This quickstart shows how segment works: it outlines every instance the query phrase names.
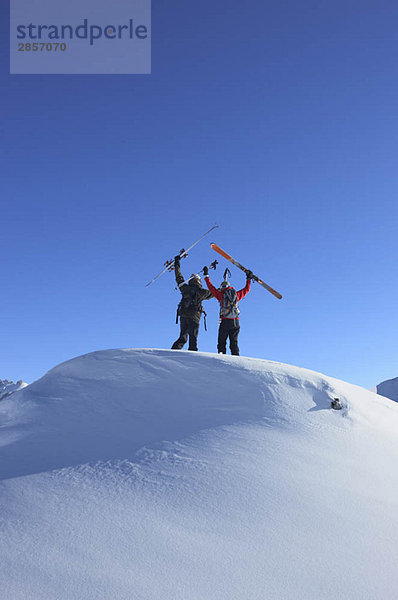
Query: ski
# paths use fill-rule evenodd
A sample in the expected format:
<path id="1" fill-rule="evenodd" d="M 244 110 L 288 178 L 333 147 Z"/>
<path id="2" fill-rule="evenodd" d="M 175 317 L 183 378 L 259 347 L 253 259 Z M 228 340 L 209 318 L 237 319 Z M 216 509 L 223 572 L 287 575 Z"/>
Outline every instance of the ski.
<path id="1" fill-rule="evenodd" d="M 218 225 L 215 225 L 212 227 L 197 240 L 190 246 L 186 249 L 182 248 L 179 252 L 179 256 L 182 258 L 186 258 L 188 252 L 202 240 L 208 234 L 215 229 L 219 227 Z M 166 260 L 163 270 L 150 281 L 145 287 L 147 287 L 150 285 L 162 275 L 167 271 L 170 271 L 174 269 L 174 259 Z"/>
<path id="2" fill-rule="evenodd" d="M 220 248 L 217 244 L 211 242 L 211 248 L 247 274 L 248 269 L 244 267 L 237 261 L 233 258 L 226 252 Z M 282 298 L 282 295 L 264 282 L 259 278 L 253 274 L 253 279 L 277 298 L 280 299 Z"/>

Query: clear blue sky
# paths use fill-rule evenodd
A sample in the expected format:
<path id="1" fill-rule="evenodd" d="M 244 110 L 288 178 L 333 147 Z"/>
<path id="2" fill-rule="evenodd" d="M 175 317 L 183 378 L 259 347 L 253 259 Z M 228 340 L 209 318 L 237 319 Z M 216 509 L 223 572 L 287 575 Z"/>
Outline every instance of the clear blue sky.
<path id="1" fill-rule="evenodd" d="M 285 296 L 280 302 L 257 285 L 241 304 L 241 354 L 303 366 L 367 387 L 398 375 L 397 262 L 398 205 L 397 200 L 398 87 L 397 83 L 398 5 L 391 1 L 336 2 L 263 0 L 195 3 L 181 1 L 152 3 L 152 76 L 9 76 L 8 13 L 2 2 L 1 14 L 0 179 L 0 236 L 2 292 L 0 298 L 0 378 L 35 380 L 59 362 L 93 350 L 121 347 L 169 347 L 178 335 L 174 312 L 179 299 L 170 273 L 148 288 L 144 285 L 161 269 L 162 263 L 216 222 L 221 226 L 212 239 L 202 242 L 182 264 L 186 276 L 216 258 L 208 243 L 214 240 Z M 216 351 L 218 305 L 215 300 L 207 303 L 208 332 L 200 331 L 199 348 L 204 351 Z M 244 274 L 231 266 L 235 286 L 244 285 Z"/>

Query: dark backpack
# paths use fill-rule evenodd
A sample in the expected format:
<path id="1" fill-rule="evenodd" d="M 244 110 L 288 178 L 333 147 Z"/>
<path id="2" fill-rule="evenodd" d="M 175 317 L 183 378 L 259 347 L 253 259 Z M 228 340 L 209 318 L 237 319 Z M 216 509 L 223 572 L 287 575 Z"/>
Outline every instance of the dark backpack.
<path id="1" fill-rule="evenodd" d="M 237 294 L 235 288 L 227 288 L 223 293 L 222 300 L 220 308 L 220 317 L 234 319 L 238 318 L 240 312 L 238 306 Z"/>
<path id="2" fill-rule="evenodd" d="M 185 313 L 189 312 L 193 313 L 198 312 L 200 313 L 199 318 L 202 313 L 204 316 L 204 327 L 207 332 L 206 317 L 207 316 L 202 306 L 201 293 L 202 289 L 195 285 L 187 285 L 181 290 L 182 294 L 182 298 L 177 308 L 176 323 L 178 323 L 178 319 L 181 313 Z"/>
<path id="3" fill-rule="evenodd" d="M 194 311 L 202 311 L 200 288 L 195 285 L 186 285 L 182 291 L 182 297 L 177 310 L 179 316 L 181 312 Z"/>

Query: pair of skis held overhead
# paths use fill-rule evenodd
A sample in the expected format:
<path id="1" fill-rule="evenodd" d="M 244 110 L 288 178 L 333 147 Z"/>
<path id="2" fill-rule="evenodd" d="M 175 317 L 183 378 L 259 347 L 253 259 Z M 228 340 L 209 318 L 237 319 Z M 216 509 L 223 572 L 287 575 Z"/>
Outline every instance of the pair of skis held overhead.
<path id="1" fill-rule="evenodd" d="M 222 249 L 216 243 L 211 243 L 211 248 L 241 270 L 246 273 L 250 270 L 246 268 L 237 261 L 230 255 Z M 218 225 L 215 225 L 206 232 L 187 249 L 181 249 L 179 253 L 180 258 L 185 258 L 190 250 L 202 240 L 205 236 L 218 227 Z M 276 298 L 281 299 L 282 295 L 267 284 L 254 274 L 251 278 L 258 283 L 276 297 Z M 174 269 L 174 259 L 170 259 L 172 260 L 166 261 L 164 269 L 149 282 L 146 287 L 150 285 L 164 273 Z"/>

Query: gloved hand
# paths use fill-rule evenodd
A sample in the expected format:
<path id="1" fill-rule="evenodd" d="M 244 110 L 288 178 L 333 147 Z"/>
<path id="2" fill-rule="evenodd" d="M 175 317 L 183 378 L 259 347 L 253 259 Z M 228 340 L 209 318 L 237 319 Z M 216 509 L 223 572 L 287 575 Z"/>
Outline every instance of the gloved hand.
<path id="1" fill-rule="evenodd" d="M 176 255 L 174 258 L 174 263 L 177 267 L 178 266 L 180 265 L 181 257 L 180 255 Z"/>
<path id="2" fill-rule="evenodd" d="M 249 280 L 253 279 L 254 275 L 252 271 L 248 270 L 246 272 L 247 279 L 251 279 Z"/>
<path id="3" fill-rule="evenodd" d="M 208 276 L 209 270 L 207 266 L 204 266 L 203 268 L 203 272 L 204 276 Z"/>

